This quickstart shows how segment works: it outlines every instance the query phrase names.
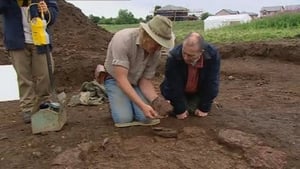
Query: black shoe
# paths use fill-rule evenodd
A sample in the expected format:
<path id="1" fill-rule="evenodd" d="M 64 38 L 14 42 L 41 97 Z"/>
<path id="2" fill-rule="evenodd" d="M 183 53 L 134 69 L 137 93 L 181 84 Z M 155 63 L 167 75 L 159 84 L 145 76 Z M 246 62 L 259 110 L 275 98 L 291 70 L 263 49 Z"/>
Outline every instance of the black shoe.
<path id="1" fill-rule="evenodd" d="M 39 105 L 39 109 L 47 109 L 49 106 L 50 102 L 45 102 Z"/>
<path id="2" fill-rule="evenodd" d="M 25 124 L 27 124 L 31 123 L 31 113 L 29 112 L 23 112 L 23 120 Z"/>

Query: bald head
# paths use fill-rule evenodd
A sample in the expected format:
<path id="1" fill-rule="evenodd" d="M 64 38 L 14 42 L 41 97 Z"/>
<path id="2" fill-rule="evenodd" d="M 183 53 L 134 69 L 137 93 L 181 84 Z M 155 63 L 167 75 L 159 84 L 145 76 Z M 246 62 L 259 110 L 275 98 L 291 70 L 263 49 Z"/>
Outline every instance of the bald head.
<path id="1" fill-rule="evenodd" d="M 183 46 L 187 46 L 195 48 L 197 47 L 197 48 L 200 52 L 202 49 L 202 44 L 203 40 L 202 36 L 198 33 L 194 32 L 189 33 L 186 37 L 185 37 L 183 42 Z"/>
<path id="2" fill-rule="evenodd" d="M 182 55 L 185 62 L 185 63 L 195 65 L 200 58 L 201 58 L 203 51 L 203 46 L 202 48 L 203 40 L 203 39 L 201 35 L 195 32 L 191 32 L 193 33 L 189 33 L 185 38 L 183 42 L 182 51 Z"/>

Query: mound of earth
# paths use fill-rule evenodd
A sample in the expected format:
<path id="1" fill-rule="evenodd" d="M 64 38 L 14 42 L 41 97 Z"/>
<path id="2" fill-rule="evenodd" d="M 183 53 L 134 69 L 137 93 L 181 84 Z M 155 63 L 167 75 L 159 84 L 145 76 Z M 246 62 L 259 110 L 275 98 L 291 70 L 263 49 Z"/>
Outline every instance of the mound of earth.
<path id="1" fill-rule="evenodd" d="M 54 48 L 53 55 L 55 59 L 56 71 L 56 82 L 58 86 L 70 86 L 79 85 L 83 82 L 93 79 L 93 72 L 97 64 L 103 63 L 106 53 L 106 49 L 109 42 L 111 38 L 112 34 L 100 27 L 90 21 L 87 16 L 82 13 L 80 9 L 71 4 L 66 2 L 64 1 L 58 1 L 58 5 L 60 10 L 60 13 L 57 21 L 53 27 L 53 32 Z"/>
<path id="2" fill-rule="evenodd" d="M 220 51 L 222 55 L 222 58 L 237 57 L 249 56 L 266 58 L 270 58 L 282 61 L 287 61 L 292 62 L 296 64 L 300 64 L 300 54 L 299 56 L 300 50 L 300 39 L 295 37 L 295 39 L 286 39 L 269 41 L 255 42 L 233 43 L 219 45 Z"/>

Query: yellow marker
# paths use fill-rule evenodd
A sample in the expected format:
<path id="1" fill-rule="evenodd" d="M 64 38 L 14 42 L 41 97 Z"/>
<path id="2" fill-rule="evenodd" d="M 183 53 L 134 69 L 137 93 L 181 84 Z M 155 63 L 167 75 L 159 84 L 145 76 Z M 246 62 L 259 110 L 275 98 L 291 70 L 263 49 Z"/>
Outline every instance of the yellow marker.
<path id="1" fill-rule="evenodd" d="M 50 43 L 49 40 L 49 36 L 47 32 L 46 31 L 47 24 L 46 21 L 41 19 L 42 18 L 36 17 L 32 19 L 30 23 L 31 27 L 33 42 L 36 45 L 46 45 Z"/>
<path id="2" fill-rule="evenodd" d="M 44 18 L 44 14 L 42 10 L 41 12 L 41 18 L 39 17 L 32 18 L 30 21 L 30 24 L 32 33 L 32 37 L 34 45 L 38 45 L 38 46 L 50 44 L 49 36 L 46 30 L 48 24 Z M 38 3 L 32 3 L 28 8 L 28 12 L 32 5 L 38 5 Z M 49 21 L 50 19 L 50 13 L 49 15 Z"/>

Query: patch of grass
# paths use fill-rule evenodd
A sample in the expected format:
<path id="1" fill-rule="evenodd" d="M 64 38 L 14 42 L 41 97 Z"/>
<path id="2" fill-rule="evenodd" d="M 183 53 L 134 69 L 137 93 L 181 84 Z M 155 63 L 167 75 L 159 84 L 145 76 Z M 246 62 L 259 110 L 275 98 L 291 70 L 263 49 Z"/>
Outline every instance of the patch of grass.
<path id="1" fill-rule="evenodd" d="M 299 34 L 300 34 L 300 30 L 299 28 L 285 29 L 280 29 L 266 28 L 264 29 L 248 29 L 244 30 L 226 29 L 214 30 L 210 31 L 206 31 L 204 34 L 205 39 L 206 39 L 211 42 L 219 43 L 228 42 L 232 42 L 253 41 L 259 41 L 276 39 L 289 38 L 294 37 Z"/>
<path id="2" fill-rule="evenodd" d="M 288 13 L 290 14 L 275 15 L 277 16 L 262 18 L 264 19 L 258 19 L 253 21 L 249 23 L 237 25 L 228 26 L 218 29 L 209 30 L 204 32 L 204 36 L 211 42 L 230 42 L 253 41 L 258 41 L 294 37 L 300 33 L 300 13 Z"/>
<path id="3" fill-rule="evenodd" d="M 262 29 L 269 28 L 278 29 L 282 29 L 299 28 L 300 26 L 300 13 L 287 13 L 285 14 L 278 15 L 271 17 L 266 17 L 262 19 L 258 19 L 246 24 L 239 25 L 235 25 L 234 28 L 237 29 L 243 29 L 247 28 L 256 29 Z"/>
<path id="4" fill-rule="evenodd" d="M 203 21 L 199 20 L 197 21 L 183 21 L 173 22 L 174 34 L 175 32 L 176 37 L 176 41 L 181 41 L 188 33 L 193 32 L 203 33 L 203 30 L 204 26 Z"/>
<path id="5" fill-rule="evenodd" d="M 175 35 L 176 33 L 176 41 L 181 42 L 186 35 L 190 32 L 197 32 L 203 35 L 207 41 L 215 43 L 237 42 L 248 41 L 261 41 L 266 40 L 279 39 L 293 37 L 300 34 L 300 13 L 289 13 L 255 20 L 249 23 L 237 25 L 227 26 L 222 28 L 204 31 L 204 24 L 202 20 L 196 21 L 187 21 L 173 22 L 174 30 Z M 103 27 L 113 33 L 124 28 L 137 27 L 140 25 L 138 24 L 128 24 L 124 25 L 100 25 Z"/>

